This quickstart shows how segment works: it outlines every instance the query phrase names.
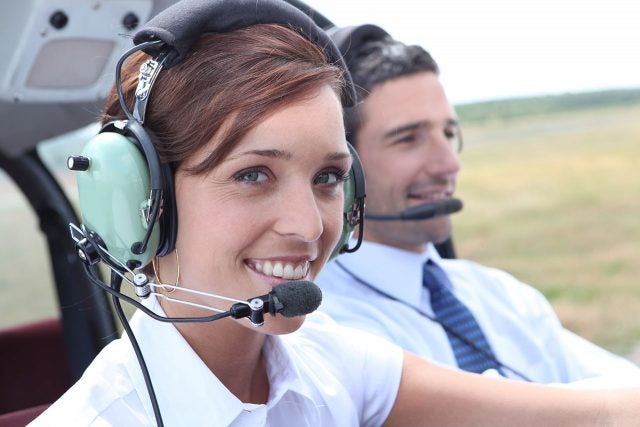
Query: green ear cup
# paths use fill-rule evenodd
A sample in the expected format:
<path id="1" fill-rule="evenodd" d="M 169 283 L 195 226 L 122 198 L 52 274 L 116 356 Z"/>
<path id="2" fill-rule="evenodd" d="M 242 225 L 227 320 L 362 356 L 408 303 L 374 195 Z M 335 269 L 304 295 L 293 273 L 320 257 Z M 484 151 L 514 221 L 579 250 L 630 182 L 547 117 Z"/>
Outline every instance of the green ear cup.
<path id="1" fill-rule="evenodd" d="M 127 265 L 131 260 L 142 266 L 149 263 L 157 251 L 159 239 L 159 232 L 155 226 L 146 251 L 141 254 L 135 254 L 130 250 L 133 244 L 142 240 L 146 234 L 147 226 L 145 212 L 148 208 L 148 200 L 150 192 L 150 179 L 148 165 L 140 151 L 133 142 L 124 136 L 113 132 L 103 132 L 91 139 L 86 145 L 82 153 L 91 162 L 87 170 L 77 172 L 77 178 L 80 206 L 83 222 L 87 231 L 96 234 L 111 255 L 121 263 Z"/>

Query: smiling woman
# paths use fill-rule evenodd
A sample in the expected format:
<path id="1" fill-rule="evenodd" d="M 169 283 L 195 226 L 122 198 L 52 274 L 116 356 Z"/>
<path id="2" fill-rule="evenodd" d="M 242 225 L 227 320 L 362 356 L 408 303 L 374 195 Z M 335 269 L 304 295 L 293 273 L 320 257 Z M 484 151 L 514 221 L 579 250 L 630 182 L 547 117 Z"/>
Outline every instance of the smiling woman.
<path id="1" fill-rule="evenodd" d="M 132 282 L 143 301 L 130 324 L 121 316 L 127 335 L 107 345 L 80 380 L 32 425 L 62 425 L 73 419 L 76 425 L 156 425 L 290 425 L 339 426 L 513 425 L 515 418 L 521 425 L 602 425 L 607 421 L 631 426 L 640 414 L 640 394 L 637 389 L 587 393 L 519 384 L 449 371 L 402 352 L 398 347 L 379 338 L 338 326 L 323 313 L 306 314 L 318 306 L 302 302 L 306 310 L 287 310 L 281 287 L 301 298 L 329 257 L 340 250 L 345 221 L 355 226 L 362 214 L 347 191 L 358 159 L 351 156 L 344 132 L 341 107 L 352 105 L 353 86 L 334 45 L 306 16 L 280 0 L 182 1 L 154 18 L 133 40 L 153 58 L 131 50 L 106 107 L 104 131 L 90 141 L 83 155 L 70 158 L 69 167 L 77 171 L 84 225 L 75 229 L 80 255 L 87 263 L 104 262 L 114 271 L 110 287 L 93 278 L 94 283 L 117 297 L 121 279 Z M 139 184 L 120 174 L 126 163 L 138 159 L 142 181 L 151 181 L 151 189 L 132 202 L 120 197 Z M 211 297 L 236 302 L 230 311 L 211 316 Z M 137 239 L 120 242 L 121 229 L 141 227 Z M 83 201 L 83 195 L 101 206 L 97 216 Z M 102 159 L 96 148 L 124 152 Z M 105 179 L 123 189 L 100 192 Z M 273 316 L 242 318 L 249 311 Z M 231 22 L 219 23 L 220 15 Z"/>
<path id="2" fill-rule="evenodd" d="M 346 146 L 341 120 L 341 109 L 336 92 L 327 85 L 310 94 L 310 99 L 300 101 L 274 113 L 250 131 L 215 168 L 206 174 L 196 175 L 188 173 L 209 154 L 201 152 L 185 162 L 176 172 L 176 200 L 180 219 L 176 247 L 180 254 L 181 286 L 197 289 L 214 285 L 216 293 L 247 299 L 253 295 L 267 293 L 272 287 L 289 279 L 307 280 L 317 274 L 332 252 L 340 233 L 343 202 L 342 184 L 351 165 L 351 157 Z M 162 271 L 168 271 L 170 276 L 176 272 L 175 258 L 167 256 L 160 260 Z M 288 320 L 297 326 L 275 326 L 280 332 L 296 330 L 302 318 Z M 177 309 L 170 309 L 175 317 L 190 315 Z M 265 331 L 269 331 L 276 319 L 266 319 Z M 224 327 L 220 324 L 219 332 L 224 336 Z M 246 340 L 238 343 L 245 347 Z M 305 121 L 309 115 L 315 119 Z"/>

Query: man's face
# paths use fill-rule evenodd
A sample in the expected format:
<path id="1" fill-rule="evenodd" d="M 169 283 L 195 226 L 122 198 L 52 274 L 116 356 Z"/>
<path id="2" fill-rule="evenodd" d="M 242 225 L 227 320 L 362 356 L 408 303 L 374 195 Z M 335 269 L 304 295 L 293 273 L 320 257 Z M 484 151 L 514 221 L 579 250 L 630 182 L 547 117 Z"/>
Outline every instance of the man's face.
<path id="1" fill-rule="evenodd" d="M 459 132 L 455 113 L 447 98 L 436 74 L 429 72 L 422 72 L 417 74 L 397 78 L 375 86 L 362 105 L 362 120 L 357 139 L 357 149 L 365 169 L 367 183 L 366 212 L 387 214 L 398 213 L 414 206 L 453 196 L 455 188 L 455 182 L 460 166 L 457 150 Z M 365 221 L 364 239 L 418 252 L 422 251 L 427 242 L 439 243 L 449 238 L 451 226 L 449 215 L 429 220 L 415 221 Z"/>

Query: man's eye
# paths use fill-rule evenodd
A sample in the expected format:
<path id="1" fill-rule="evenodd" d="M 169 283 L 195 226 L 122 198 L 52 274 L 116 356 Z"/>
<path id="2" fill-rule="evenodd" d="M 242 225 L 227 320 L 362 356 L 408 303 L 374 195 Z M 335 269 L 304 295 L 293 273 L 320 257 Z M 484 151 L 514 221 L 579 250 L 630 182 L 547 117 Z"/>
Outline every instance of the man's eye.
<path id="1" fill-rule="evenodd" d="M 415 141 L 416 139 L 415 135 L 413 134 L 408 134 L 394 140 L 396 141 L 393 142 L 397 144 L 407 143 L 411 143 Z"/>
<path id="2" fill-rule="evenodd" d="M 445 129 L 444 134 L 447 139 L 450 140 L 454 139 L 458 137 L 458 133 L 456 129 Z"/>
<path id="3" fill-rule="evenodd" d="M 462 140 L 461 130 L 457 127 L 451 128 L 445 128 L 444 134 L 448 141 L 452 149 L 457 152 L 461 152 L 463 143 Z"/>

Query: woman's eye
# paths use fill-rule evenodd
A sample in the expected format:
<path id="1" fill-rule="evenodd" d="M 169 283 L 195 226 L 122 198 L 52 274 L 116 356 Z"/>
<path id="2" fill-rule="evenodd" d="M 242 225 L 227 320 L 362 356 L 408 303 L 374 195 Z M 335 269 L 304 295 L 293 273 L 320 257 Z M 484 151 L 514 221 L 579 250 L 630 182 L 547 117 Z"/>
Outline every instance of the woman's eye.
<path id="1" fill-rule="evenodd" d="M 236 174 L 235 178 L 237 181 L 249 183 L 260 183 L 266 181 L 268 178 L 267 174 L 260 170 L 246 170 Z"/>
<path id="2" fill-rule="evenodd" d="M 344 182 L 348 175 L 348 172 L 338 171 L 326 171 L 318 174 L 315 180 L 315 184 L 326 185 L 333 185 Z"/>

